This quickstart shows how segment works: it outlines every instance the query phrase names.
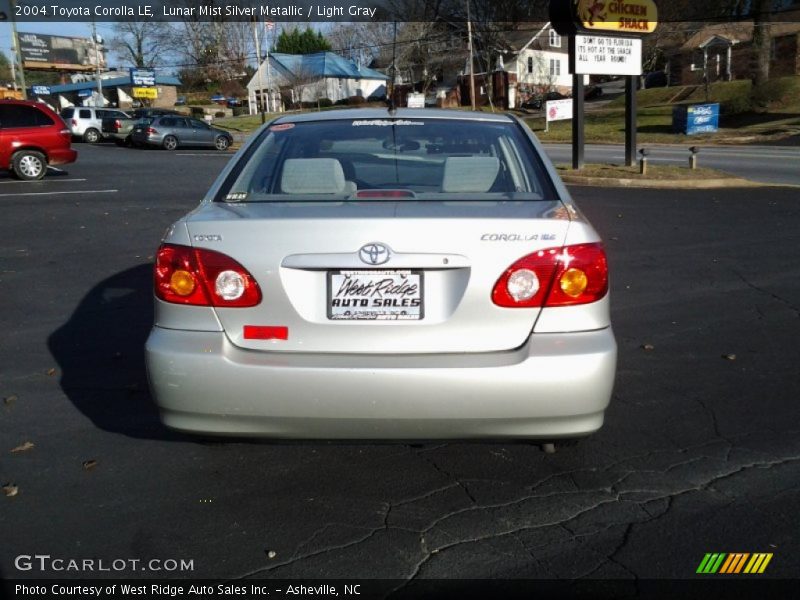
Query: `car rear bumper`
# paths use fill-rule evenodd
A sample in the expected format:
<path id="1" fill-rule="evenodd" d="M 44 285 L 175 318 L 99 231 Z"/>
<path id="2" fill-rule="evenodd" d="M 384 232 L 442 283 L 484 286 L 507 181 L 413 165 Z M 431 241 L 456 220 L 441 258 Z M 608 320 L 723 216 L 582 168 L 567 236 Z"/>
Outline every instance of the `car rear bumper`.
<path id="1" fill-rule="evenodd" d="M 51 149 L 48 153 L 48 163 L 51 165 L 56 165 L 72 163 L 77 160 L 78 152 L 71 148 L 66 148 L 62 149 Z"/>
<path id="2" fill-rule="evenodd" d="M 146 344 L 146 360 L 152 393 L 167 427 L 188 432 L 220 435 L 324 439 L 551 439 L 584 436 L 599 429 L 613 389 L 617 349 L 612 329 L 578 333 L 533 335 L 523 347 L 512 351 L 481 354 L 426 355 L 302 354 L 243 350 L 231 344 L 223 332 L 190 332 L 154 327 Z"/>

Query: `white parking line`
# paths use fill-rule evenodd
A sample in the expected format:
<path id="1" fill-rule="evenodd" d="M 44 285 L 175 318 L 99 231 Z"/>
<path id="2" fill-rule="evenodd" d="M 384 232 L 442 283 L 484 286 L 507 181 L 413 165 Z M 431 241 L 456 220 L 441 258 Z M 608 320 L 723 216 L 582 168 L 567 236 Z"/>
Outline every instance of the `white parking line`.
<path id="1" fill-rule="evenodd" d="M 69 191 L 47 192 L 32 192 L 9 194 L 0 194 L 0 197 L 8 197 L 31 196 L 53 195 L 76 194 L 85 194 L 108 193 L 115 193 L 119 191 L 116 189 L 107 189 L 105 190 L 91 190 Z"/>
<path id="2" fill-rule="evenodd" d="M 55 178 L 46 179 L 47 182 L 78 182 L 87 181 L 87 178 L 75 178 L 65 179 Z M 32 182 L 28 181 L 18 180 L 8 179 L 10 180 L 0 180 L 0 184 L 27 184 Z M 46 181 L 44 180 L 39 180 L 39 182 Z"/>
<path id="3" fill-rule="evenodd" d="M 232 155 L 232 153 L 222 152 L 212 153 L 174 153 L 178 156 L 221 156 L 223 157 Z"/>

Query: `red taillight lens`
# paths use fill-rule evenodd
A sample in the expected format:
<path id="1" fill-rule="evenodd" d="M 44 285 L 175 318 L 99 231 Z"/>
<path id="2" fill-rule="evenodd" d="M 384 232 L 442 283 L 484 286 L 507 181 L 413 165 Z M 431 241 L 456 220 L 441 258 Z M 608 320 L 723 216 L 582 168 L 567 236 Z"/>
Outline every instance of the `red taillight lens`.
<path id="1" fill-rule="evenodd" d="M 592 243 L 553 248 L 543 249 L 520 259 L 508 268 L 498 280 L 492 291 L 492 300 L 496 305 L 504 307 L 550 307 L 576 305 L 590 303 L 601 299 L 608 292 L 608 271 L 605 253 L 601 243 Z"/>
<path id="2" fill-rule="evenodd" d="M 119 119 L 116 119 L 113 125 L 114 129 L 118 130 L 122 127 L 121 123 Z"/>
<path id="3" fill-rule="evenodd" d="M 157 130 L 151 127 L 148 127 L 146 130 L 146 134 L 151 135 L 157 134 L 158 133 Z"/>
<path id="4" fill-rule="evenodd" d="M 59 131 L 59 134 L 63 137 L 67 138 L 71 138 L 71 132 L 68 128 L 64 128 Z"/>
<path id="5" fill-rule="evenodd" d="M 78 125 L 77 120 L 73 118 L 72 120 L 71 118 L 72 126 L 74 127 Z"/>
<path id="6" fill-rule="evenodd" d="M 194 248 L 164 243 L 159 249 L 155 259 L 154 278 L 155 293 L 158 298 L 167 302 L 203 306 L 230 307 L 250 307 L 260 303 L 262 296 L 258 284 L 249 272 L 233 259 L 223 254 L 202 248 Z"/>

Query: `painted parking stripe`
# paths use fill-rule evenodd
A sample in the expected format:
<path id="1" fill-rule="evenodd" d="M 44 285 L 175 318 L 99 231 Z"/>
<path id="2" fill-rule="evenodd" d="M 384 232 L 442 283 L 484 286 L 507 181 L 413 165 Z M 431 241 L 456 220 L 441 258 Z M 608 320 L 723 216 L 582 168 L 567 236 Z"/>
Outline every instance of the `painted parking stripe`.
<path id="1" fill-rule="evenodd" d="M 234 153 L 221 152 L 214 153 L 208 152 L 210 153 L 174 153 L 178 156 L 222 156 L 222 157 L 226 156 L 230 156 Z"/>
<path id="2" fill-rule="evenodd" d="M 46 192 L 30 192 L 6 194 L 0 194 L 0 197 L 9 197 L 32 196 L 55 195 L 78 194 L 88 194 L 111 193 L 115 193 L 119 191 L 116 189 L 108 189 L 106 190 L 90 190 L 68 191 Z"/>
<path id="3" fill-rule="evenodd" d="M 51 182 L 56 183 L 67 182 L 82 182 L 88 180 L 85 178 L 74 178 L 66 179 L 54 178 L 50 178 L 52 179 L 40 180 L 37 182 Z M 0 184 L 28 184 L 33 182 L 29 181 L 17 180 L 13 180 L 4 180 L 0 181 Z"/>

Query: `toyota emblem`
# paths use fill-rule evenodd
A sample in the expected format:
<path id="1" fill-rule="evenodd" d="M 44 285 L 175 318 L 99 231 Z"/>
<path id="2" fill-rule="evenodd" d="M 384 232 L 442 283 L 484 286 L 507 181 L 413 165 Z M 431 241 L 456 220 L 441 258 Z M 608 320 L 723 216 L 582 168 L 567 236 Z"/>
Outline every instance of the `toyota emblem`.
<path id="1" fill-rule="evenodd" d="M 378 243 L 371 243 L 363 246 L 359 251 L 359 257 L 363 263 L 374 265 L 380 265 L 386 263 L 390 257 L 389 249 L 385 245 Z"/>

